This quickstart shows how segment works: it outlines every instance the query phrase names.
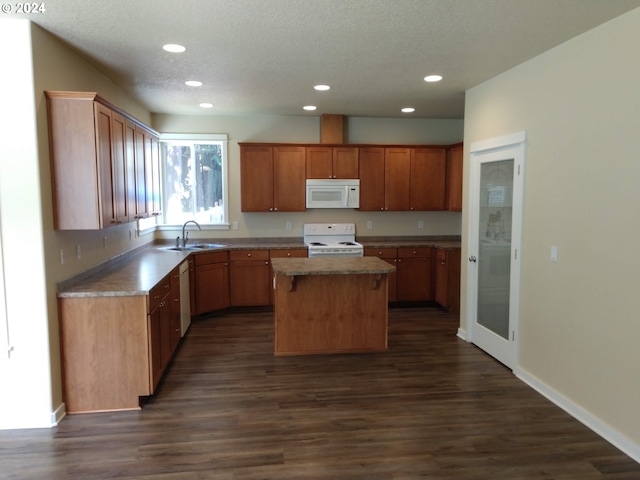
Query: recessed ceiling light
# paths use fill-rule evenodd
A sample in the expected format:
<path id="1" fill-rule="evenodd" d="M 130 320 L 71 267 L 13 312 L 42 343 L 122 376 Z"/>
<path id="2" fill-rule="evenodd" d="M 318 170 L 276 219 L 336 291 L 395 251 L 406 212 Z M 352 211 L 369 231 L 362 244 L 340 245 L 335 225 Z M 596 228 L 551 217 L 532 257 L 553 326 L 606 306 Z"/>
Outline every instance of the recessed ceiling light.
<path id="1" fill-rule="evenodd" d="M 185 51 L 186 49 L 184 46 L 176 44 L 167 44 L 162 47 L 165 51 L 173 53 L 181 53 Z"/>
<path id="2" fill-rule="evenodd" d="M 187 86 L 195 87 L 199 87 L 203 85 L 203 83 L 199 81 L 193 80 L 184 81 Z"/>
<path id="3" fill-rule="evenodd" d="M 312 111 L 316 110 L 317 107 L 312 105 L 308 105 L 303 107 L 303 109 L 307 111 Z"/>
<path id="4" fill-rule="evenodd" d="M 213 104 L 209 103 L 201 103 L 198 105 L 202 108 L 212 108 L 213 106 Z"/>
<path id="5" fill-rule="evenodd" d="M 401 111 L 404 113 L 411 113 L 415 112 L 415 108 L 411 107 L 406 107 L 401 109 Z"/>
<path id="6" fill-rule="evenodd" d="M 314 86 L 314 89 L 320 91 L 326 91 L 330 89 L 331 87 L 328 85 L 319 84 Z"/>
<path id="7" fill-rule="evenodd" d="M 436 82 L 440 81 L 444 78 L 440 75 L 429 75 L 424 78 L 424 80 L 427 82 L 431 82 L 429 83 Z"/>

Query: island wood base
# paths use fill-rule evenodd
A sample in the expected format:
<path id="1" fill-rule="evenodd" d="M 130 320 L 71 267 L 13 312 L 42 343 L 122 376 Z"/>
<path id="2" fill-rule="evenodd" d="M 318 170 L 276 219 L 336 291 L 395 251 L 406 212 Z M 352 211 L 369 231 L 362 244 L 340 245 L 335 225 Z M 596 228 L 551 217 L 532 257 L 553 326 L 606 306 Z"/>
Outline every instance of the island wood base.
<path id="1" fill-rule="evenodd" d="M 276 273 L 275 290 L 275 355 L 293 355 L 387 351 L 388 310 L 388 290 L 386 273 L 311 275 L 284 275 Z"/>

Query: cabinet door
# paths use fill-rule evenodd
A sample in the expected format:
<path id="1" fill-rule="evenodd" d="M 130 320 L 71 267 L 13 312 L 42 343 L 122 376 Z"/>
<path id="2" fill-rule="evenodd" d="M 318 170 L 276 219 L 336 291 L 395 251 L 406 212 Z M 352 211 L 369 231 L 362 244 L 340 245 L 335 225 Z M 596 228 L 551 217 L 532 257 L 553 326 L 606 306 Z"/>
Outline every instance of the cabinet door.
<path id="1" fill-rule="evenodd" d="M 359 149 L 356 147 L 333 147 L 333 178 L 342 179 L 354 179 L 358 178 L 359 170 Z"/>
<path id="2" fill-rule="evenodd" d="M 180 285 L 180 274 L 178 269 L 175 269 L 171 275 L 171 287 L 168 299 L 170 312 L 169 335 L 169 352 L 167 362 L 171 359 L 181 339 L 181 308 Z"/>
<path id="3" fill-rule="evenodd" d="M 360 189 L 360 205 L 359 210 L 364 211 L 379 211 L 384 210 L 385 204 L 385 149 L 381 147 L 365 147 L 359 149 L 359 167 Z"/>
<path id="4" fill-rule="evenodd" d="M 129 221 L 127 181 L 127 169 L 128 171 L 126 140 L 126 122 L 125 117 L 115 112 L 112 112 L 112 176 L 115 216 L 116 223 L 126 223 Z"/>
<path id="5" fill-rule="evenodd" d="M 396 148 L 392 147 L 385 149 L 385 210 L 396 211 L 406 211 L 410 209 L 410 168 L 411 148 Z"/>
<path id="6" fill-rule="evenodd" d="M 324 179 L 333 178 L 333 152 L 331 147 L 314 146 L 312 147 L 306 147 L 306 178 L 311 179 Z"/>
<path id="7" fill-rule="evenodd" d="M 150 359 L 149 364 L 151 368 L 150 374 L 151 394 L 153 394 L 158 384 L 163 372 L 162 355 L 162 336 L 163 314 L 166 315 L 166 303 L 162 302 L 148 315 L 149 331 L 149 351 Z"/>
<path id="8" fill-rule="evenodd" d="M 231 306 L 262 306 L 269 305 L 271 300 L 271 269 L 269 259 L 269 250 L 252 250 L 250 251 L 230 251 L 230 300 Z"/>
<path id="9" fill-rule="evenodd" d="M 411 148 L 410 187 L 410 209 L 422 211 L 431 210 L 445 210 L 445 182 L 446 160 L 446 148 Z"/>
<path id="10" fill-rule="evenodd" d="M 147 177 L 147 209 L 150 215 L 159 215 L 162 209 L 161 204 L 161 173 L 159 153 L 159 138 L 146 131 L 145 138 L 145 159 L 146 163 L 145 174 Z"/>
<path id="11" fill-rule="evenodd" d="M 447 253 L 445 249 L 439 248 L 436 251 L 435 280 L 435 302 L 446 308 L 449 308 L 448 287 L 448 274 Z"/>
<path id="12" fill-rule="evenodd" d="M 195 314 L 198 315 L 224 309 L 229 307 L 229 262 L 220 262 L 203 265 L 197 265 L 195 268 Z"/>
<path id="13" fill-rule="evenodd" d="M 403 248 L 398 248 L 397 279 L 397 297 L 398 301 L 428 301 L 433 300 L 432 265 L 431 252 L 431 248 L 420 247 L 415 249 Z"/>
<path id="14" fill-rule="evenodd" d="M 274 211 L 306 211 L 306 184 L 305 147 L 289 146 L 273 147 L 273 161 L 274 197 L 273 206 Z"/>
<path id="15" fill-rule="evenodd" d="M 463 145 L 459 144 L 449 148 L 448 153 L 446 171 L 446 208 L 450 211 L 462 211 L 462 190 L 463 168 Z"/>
<path id="16" fill-rule="evenodd" d="M 148 218 L 149 212 L 147 198 L 147 187 L 146 174 L 147 162 L 145 156 L 145 131 L 137 125 L 134 129 L 135 168 L 135 216 L 138 218 Z"/>
<path id="17" fill-rule="evenodd" d="M 125 120 L 125 135 L 124 140 L 125 144 L 126 186 L 126 201 L 128 210 L 129 222 L 140 218 L 138 211 L 138 202 L 137 200 L 139 187 L 136 173 L 135 126 L 130 120 Z"/>
<path id="18" fill-rule="evenodd" d="M 241 184 L 241 210 L 244 212 L 265 212 L 273 210 L 273 190 L 274 186 L 273 173 L 273 147 L 263 146 L 240 146 Z"/>
<path id="19" fill-rule="evenodd" d="M 100 104 L 95 103 L 95 119 L 97 135 L 97 155 L 99 186 L 99 200 L 101 212 L 101 226 L 104 227 L 116 224 L 116 209 L 114 192 L 112 162 L 112 113 L 110 109 Z"/>

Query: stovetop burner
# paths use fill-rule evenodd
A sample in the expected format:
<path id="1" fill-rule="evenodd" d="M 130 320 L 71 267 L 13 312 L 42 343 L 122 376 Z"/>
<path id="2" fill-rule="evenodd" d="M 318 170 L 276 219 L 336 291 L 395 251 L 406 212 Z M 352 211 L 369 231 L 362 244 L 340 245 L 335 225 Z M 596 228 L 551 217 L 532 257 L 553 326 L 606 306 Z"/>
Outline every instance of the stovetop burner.
<path id="1" fill-rule="evenodd" d="M 310 242 L 309 245 L 314 246 L 328 246 L 324 243 L 318 242 Z"/>

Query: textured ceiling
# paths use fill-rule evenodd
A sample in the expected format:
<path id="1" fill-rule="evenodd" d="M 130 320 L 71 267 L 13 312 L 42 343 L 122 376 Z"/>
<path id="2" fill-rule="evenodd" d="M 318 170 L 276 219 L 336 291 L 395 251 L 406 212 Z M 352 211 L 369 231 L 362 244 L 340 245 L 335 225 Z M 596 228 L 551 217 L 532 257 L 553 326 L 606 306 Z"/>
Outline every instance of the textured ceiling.
<path id="1" fill-rule="evenodd" d="M 401 107 L 412 106 L 417 110 L 410 116 L 425 118 L 462 118 L 464 109 L 464 91 L 590 29 L 640 5 L 640 0 L 154 0 L 45 0 L 46 12 L 27 17 L 80 51 L 126 91 L 153 112 L 179 114 L 244 114 L 315 115 L 330 113 L 357 116 L 399 117 Z M 180 43 L 188 48 L 183 54 L 169 54 L 160 49 L 164 43 Z M 444 81 L 428 85 L 422 78 L 431 73 L 442 73 Z M 315 92 L 312 87 L 320 82 L 332 85 L 329 92 Z M 195 89 L 183 85 L 185 80 L 198 79 L 205 84 Z M 302 105 L 318 105 L 316 112 L 303 113 Z M 204 111 L 197 104 L 210 101 L 215 107 Z M 2 18 L 21 17 L 26 15 L 6 14 Z"/>

